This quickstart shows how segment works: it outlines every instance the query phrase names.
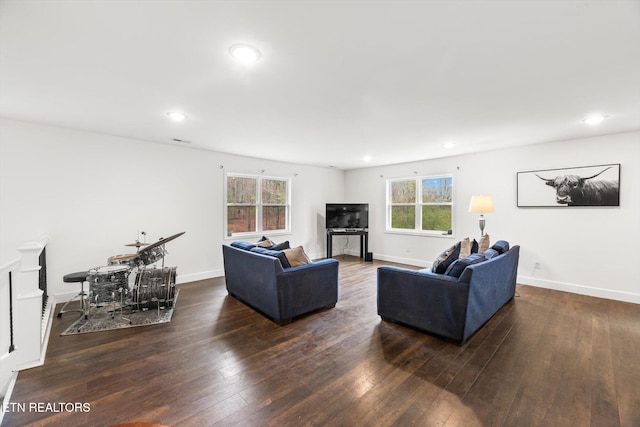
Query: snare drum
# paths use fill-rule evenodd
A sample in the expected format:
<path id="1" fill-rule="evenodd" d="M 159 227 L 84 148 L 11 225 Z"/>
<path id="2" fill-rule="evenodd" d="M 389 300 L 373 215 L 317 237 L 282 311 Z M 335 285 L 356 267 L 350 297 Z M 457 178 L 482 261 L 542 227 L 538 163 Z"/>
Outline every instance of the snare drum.
<path id="1" fill-rule="evenodd" d="M 110 265 L 89 270 L 87 281 L 89 282 L 90 300 L 91 305 L 100 306 L 120 301 L 125 297 L 128 292 L 128 277 L 130 270 L 128 266 Z"/>
<path id="2" fill-rule="evenodd" d="M 174 303 L 175 291 L 176 267 L 166 267 L 162 268 L 155 268 L 145 269 L 137 273 L 135 284 L 133 291 L 133 304 L 140 310 L 147 310 L 153 308 L 172 308 Z"/>
<path id="3" fill-rule="evenodd" d="M 125 265 L 131 268 L 135 268 L 139 263 L 139 259 L 138 254 L 125 254 L 121 255 L 116 255 L 108 258 L 108 265 Z"/>

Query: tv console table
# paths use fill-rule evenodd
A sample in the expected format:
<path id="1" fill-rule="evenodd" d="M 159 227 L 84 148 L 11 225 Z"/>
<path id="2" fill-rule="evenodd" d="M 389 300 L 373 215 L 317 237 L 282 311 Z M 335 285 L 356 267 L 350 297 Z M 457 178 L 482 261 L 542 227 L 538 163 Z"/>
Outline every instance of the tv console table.
<path id="1" fill-rule="evenodd" d="M 343 236 L 356 235 L 360 236 L 360 258 L 364 259 L 368 251 L 368 230 L 360 230 L 338 229 L 327 229 L 327 258 L 332 258 L 332 242 L 333 236 Z"/>

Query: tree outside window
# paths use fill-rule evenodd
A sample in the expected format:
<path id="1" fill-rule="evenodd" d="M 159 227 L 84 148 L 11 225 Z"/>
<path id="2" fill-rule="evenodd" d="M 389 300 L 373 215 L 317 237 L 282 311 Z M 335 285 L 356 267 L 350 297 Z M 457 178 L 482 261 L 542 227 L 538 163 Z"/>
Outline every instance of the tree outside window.
<path id="1" fill-rule="evenodd" d="M 230 236 L 236 234 L 257 234 L 272 231 L 289 231 L 289 199 L 290 179 L 245 175 L 227 174 L 226 211 L 227 209 L 226 234 Z"/>
<path id="2" fill-rule="evenodd" d="M 404 231 L 428 234 L 448 234 L 453 232 L 453 179 L 452 175 L 421 177 L 396 179 L 388 181 L 388 189 L 387 230 L 392 231 Z"/>

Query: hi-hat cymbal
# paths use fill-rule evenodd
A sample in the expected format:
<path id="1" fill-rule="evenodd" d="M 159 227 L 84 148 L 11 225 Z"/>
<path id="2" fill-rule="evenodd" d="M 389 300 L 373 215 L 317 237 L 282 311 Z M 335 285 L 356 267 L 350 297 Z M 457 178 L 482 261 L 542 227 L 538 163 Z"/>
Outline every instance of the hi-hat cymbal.
<path id="1" fill-rule="evenodd" d="M 147 243 L 136 242 L 134 243 L 127 244 L 124 246 L 133 247 L 140 247 L 150 245 Z"/>

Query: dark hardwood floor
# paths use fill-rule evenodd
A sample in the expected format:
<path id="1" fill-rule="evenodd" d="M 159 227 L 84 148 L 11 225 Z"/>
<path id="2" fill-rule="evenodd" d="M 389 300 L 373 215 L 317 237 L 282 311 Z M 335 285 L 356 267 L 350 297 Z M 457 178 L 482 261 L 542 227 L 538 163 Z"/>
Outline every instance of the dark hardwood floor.
<path id="1" fill-rule="evenodd" d="M 226 294 L 222 278 L 182 285 L 172 322 L 167 324 L 63 337 L 59 335 L 75 318 L 75 313 L 54 319 L 45 365 L 20 373 L 10 402 L 24 404 L 27 411 L 6 412 L 2 426 L 102 426 L 135 421 L 153 422 L 171 426 L 393 426 L 640 426 L 640 306 L 631 304 L 518 285 L 519 297 L 508 303 L 462 347 L 399 325 L 382 322 L 376 313 L 376 269 L 382 262 L 366 263 L 354 257 L 340 257 L 340 298 L 335 308 L 314 313 L 281 327 Z M 61 402 L 85 404 L 84 411 L 29 411 L 29 404 L 57 404 Z"/>

